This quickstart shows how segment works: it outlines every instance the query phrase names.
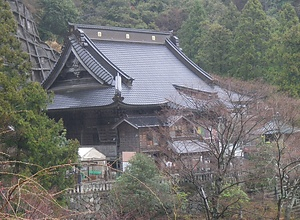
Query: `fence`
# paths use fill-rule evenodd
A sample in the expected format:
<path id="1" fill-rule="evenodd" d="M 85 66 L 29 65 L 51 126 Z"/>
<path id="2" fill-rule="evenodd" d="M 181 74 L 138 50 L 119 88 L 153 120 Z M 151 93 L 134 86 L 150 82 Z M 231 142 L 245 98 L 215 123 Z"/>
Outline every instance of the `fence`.
<path id="1" fill-rule="evenodd" d="M 102 192 L 109 191 L 111 190 L 113 185 L 116 182 L 114 181 L 101 181 L 97 180 L 99 181 L 80 182 L 82 183 L 75 185 L 75 187 L 74 188 L 69 190 L 69 193 L 76 193 L 78 194 L 92 192 Z"/>

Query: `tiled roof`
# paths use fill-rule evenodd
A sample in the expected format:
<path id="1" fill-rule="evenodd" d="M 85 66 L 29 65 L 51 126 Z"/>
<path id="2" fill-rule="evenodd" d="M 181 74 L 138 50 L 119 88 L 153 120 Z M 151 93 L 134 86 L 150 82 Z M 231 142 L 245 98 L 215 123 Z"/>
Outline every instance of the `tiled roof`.
<path id="1" fill-rule="evenodd" d="M 85 50 L 83 46 L 79 44 L 79 42 L 73 36 L 70 40 L 72 45 L 72 49 L 76 52 L 73 53 L 77 56 L 78 59 L 82 61 L 82 64 L 86 66 L 87 70 L 89 71 L 91 75 L 95 75 L 98 77 L 94 77 L 97 79 L 107 84 L 112 84 L 113 80 L 113 76 L 93 57 L 87 50 Z"/>
<path id="2" fill-rule="evenodd" d="M 206 82 L 201 79 L 174 56 L 172 52 L 164 45 L 148 44 L 139 44 L 120 42 L 98 41 L 94 41 L 97 48 L 109 59 L 122 70 L 128 74 L 134 79 L 132 87 L 124 87 L 122 91 L 122 95 L 124 98 L 123 102 L 130 105 L 144 105 L 165 103 L 171 100 L 181 99 L 174 86 L 174 84 L 207 92 L 213 92 L 213 88 Z"/>
<path id="3" fill-rule="evenodd" d="M 265 124 L 262 128 L 257 130 L 255 133 L 258 134 L 290 134 L 295 133 L 300 131 L 299 128 L 289 125 L 279 120 L 276 120 L 274 119 Z"/>
<path id="4" fill-rule="evenodd" d="M 60 56 L 60 57 L 55 64 L 50 74 L 43 80 L 41 84 L 45 89 L 49 89 L 55 80 L 58 76 L 60 72 L 63 68 L 71 52 L 71 42 L 69 41 L 67 41 L 63 50 Z"/>
<path id="5" fill-rule="evenodd" d="M 69 37 L 69 43 L 73 52 L 78 59 L 82 61 L 88 71 L 91 75 L 95 74 L 98 78 L 112 86 L 95 88 L 85 88 L 82 90 L 72 90 L 59 91 L 54 98 L 54 103 L 49 105 L 49 109 L 61 109 L 91 107 L 97 107 L 112 104 L 115 93 L 113 86 L 115 82 L 114 78 L 118 73 L 122 78 L 122 104 L 126 105 L 137 106 L 159 105 L 170 103 L 176 103 L 176 105 L 187 106 L 187 100 L 178 93 L 177 87 L 188 88 L 207 93 L 215 93 L 214 88 L 211 84 L 213 79 L 204 71 L 185 56 L 171 41 L 167 39 L 164 44 L 152 43 L 139 43 L 127 41 L 121 41 L 94 39 L 89 38 L 84 32 L 89 26 L 82 26 L 86 29 L 74 31 L 76 38 Z M 56 67 L 52 73 L 52 79 L 49 85 L 54 82 L 53 75 L 58 73 L 62 70 Z M 134 31 L 138 34 L 139 30 L 129 29 L 117 29 L 111 28 L 111 30 L 124 31 Z M 57 64 L 63 65 L 66 61 L 63 54 Z M 148 33 L 146 30 L 141 30 L 143 37 Z M 153 32 L 149 32 L 151 37 Z M 163 36 L 167 36 L 164 32 Z"/>
<path id="6" fill-rule="evenodd" d="M 64 66 L 72 50 L 75 55 L 79 61 L 85 68 L 99 83 L 111 85 L 112 84 L 114 80 L 112 75 L 93 57 L 78 41 L 74 36 L 71 36 L 64 49 L 62 53 L 60 58 L 54 67 L 51 74 L 41 83 L 45 87 L 43 88 L 49 89 L 57 77 Z"/>
<path id="7" fill-rule="evenodd" d="M 112 127 L 115 128 L 117 127 L 124 122 L 129 124 L 135 128 L 138 129 L 138 128 L 149 127 L 157 127 L 162 125 L 162 123 L 158 116 L 139 116 L 135 117 L 130 117 L 122 119 L 122 120 Z"/>
<path id="8" fill-rule="evenodd" d="M 98 29 L 105 30 L 120 31 L 125 32 L 123 31 L 129 32 L 148 33 L 159 34 L 163 34 L 168 35 L 171 33 L 167 32 L 163 32 L 155 30 L 147 29 L 143 29 L 125 28 L 121 27 L 103 26 L 95 25 L 85 24 L 81 24 L 69 23 L 69 26 L 74 27 L 74 29 L 93 29 L 100 30 Z"/>
<path id="9" fill-rule="evenodd" d="M 53 102 L 48 105 L 48 110 L 67 109 L 86 108 L 90 107 L 105 106 L 109 105 L 113 103 L 112 97 L 113 97 L 115 91 L 113 87 L 110 87 L 106 88 L 96 88 L 80 90 L 66 90 L 62 92 L 57 92 L 54 97 Z"/>

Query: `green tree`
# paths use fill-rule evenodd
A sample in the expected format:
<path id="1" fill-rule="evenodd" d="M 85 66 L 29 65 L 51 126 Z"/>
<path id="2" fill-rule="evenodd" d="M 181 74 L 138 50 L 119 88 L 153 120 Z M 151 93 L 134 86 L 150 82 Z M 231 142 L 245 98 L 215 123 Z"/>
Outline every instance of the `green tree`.
<path id="1" fill-rule="evenodd" d="M 179 32 L 179 36 L 182 48 L 185 53 L 200 66 L 207 71 L 219 74 L 227 74 L 230 64 L 229 60 L 230 56 L 232 37 L 232 30 L 234 30 L 234 25 L 231 23 L 238 20 L 239 13 L 233 4 L 229 4 L 229 7 L 220 1 L 214 0 L 215 1 L 200 0 L 193 3 L 191 6 L 189 17 L 183 24 Z"/>
<path id="2" fill-rule="evenodd" d="M 206 30 L 206 34 L 203 36 L 202 45 L 198 52 L 197 57 L 196 55 L 196 60 L 199 60 L 200 66 L 206 70 L 206 71 L 221 75 L 226 75 L 230 67 L 230 53 L 232 41 L 232 32 L 228 29 L 221 25 L 217 23 L 212 24 L 208 24 L 205 26 Z"/>
<path id="3" fill-rule="evenodd" d="M 272 30 L 272 35 L 267 52 L 268 66 L 266 78 L 269 82 L 280 86 L 282 90 L 288 90 L 289 86 L 285 88 L 282 85 L 288 75 L 286 75 L 287 72 L 285 68 L 287 67 L 285 64 L 285 55 L 287 51 L 286 44 L 284 44 L 288 33 L 293 27 L 299 24 L 299 20 L 297 16 L 296 12 L 293 6 L 289 4 L 285 4 L 282 9 L 277 16 L 277 20 L 273 19 Z"/>
<path id="4" fill-rule="evenodd" d="M 27 82 L 25 78 L 17 73 L 13 74 L 6 72 L 0 72 L 0 101 L 1 105 L 0 112 L 0 116 L 1 126 L 3 130 L 9 128 L 11 131 L 0 136 L 0 141 L 2 145 L 1 149 L 5 154 L 10 156 L 5 160 L 17 161 L 12 167 L 12 172 L 17 174 L 21 173 L 25 175 L 32 175 L 43 169 L 53 166 L 68 164 L 71 161 L 76 163 L 77 155 L 77 143 L 66 139 L 62 122 L 57 123 L 53 120 L 49 118 L 43 110 L 50 99 L 47 94 L 38 83 L 31 82 Z M 54 186 L 62 189 L 69 184 L 68 179 L 64 178 L 67 166 L 62 169 L 49 170 L 49 173 L 44 172 L 39 176 L 41 184 L 48 189 L 53 188 Z"/>
<path id="5" fill-rule="evenodd" d="M 227 14 L 228 8 L 222 1 L 218 0 L 201 0 L 201 1 L 206 13 L 207 13 L 207 17 L 210 23 L 220 23 L 223 19 L 226 14 Z"/>
<path id="6" fill-rule="evenodd" d="M 291 4 L 287 3 L 288 4 L 284 4 L 284 5 L 279 13 L 278 17 L 279 25 L 279 32 L 283 34 L 285 32 L 291 28 L 299 23 L 299 19 L 296 12 L 294 7 Z"/>
<path id="7" fill-rule="evenodd" d="M 222 19 L 220 19 L 219 23 L 225 27 L 233 32 L 235 30 L 236 26 L 237 23 L 238 25 L 239 17 L 240 17 L 240 13 L 235 5 L 231 2 L 230 3 L 227 7 L 227 9 Z"/>
<path id="8" fill-rule="evenodd" d="M 155 24 L 158 26 L 159 30 L 166 31 L 174 31 L 174 32 L 176 35 L 181 26 L 184 20 L 186 20 L 186 18 L 188 14 L 185 8 L 181 7 L 172 7 L 167 10 L 159 14 L 158 15 L 155 21 Z"/>
<path id="9" fill-rule="evenodd" d="M 50 100 L 50 96 L 44 91 L 40 84 L 33 82 L 29 82 L 27 77 L 30 70 L 29 60 L 27 55 L 21 52 L 19 42 L 15 36 L 16 32 L 16 26 L 13 16 L 7 3 L 2 0 L 0 0 L 0 24 L 2 31 L 0 47 L 0 59 L 1 57 L 0 69 L 0 150 L 4 156 L 0 158 L 10 164 L 5 171 L 29 176 L 36 174 L 41 170 L 54 166 L 67 164 L 71 161 L 76 162 L 77 156 L 77 143 L 66 139 L 62 122 L 57 123 L 48 117 L 44 111 Z M 41 184 L 48 189 L 55 187 L 59 189 L 63 188 L 68 184 L 70 179 L 65 178 L 66 171 L 66 167 L 55 170 L 51 169 L 41 173 L 37 177 Z"/>
<path id="10" fill-rule="evenodd" d="M 294 26 L 289 30 L 288 30 L 284 36 L 283 40 L 284 48 L 284 53 L 282 54 L 283 64 L 283 73 L 280 77 L 279 83 L 280 89 L 286 91 L 291 95 L 295 97 L 299 97 L 300 95 L 300 83 L 299 79 L 300 73 L 300 37 L 300 24 L 296 24 L 298 25 Z"/>
<path id="11" fill-rule="evenodd" d="M 99 1 L 87 0 L 82 3 L 81 12 L 82 16 L 80 17 L 79 22 L 84 23 L 101 25 L 106 26 L 128 27 L 145 28 L 148 26 L 143 21 L 140 15 L 140 11 L 136 9 L 136 7 L 132 5 L 129 0 L 111 0 Z"/>
<path id="12" fill-rule="evenodd" d="M 266 62 L 265 55 L 267 47 L 267 43 L 270 39 L 269 22 L 266 13 L 263 11 L 261 3 L 257 0 L 249 0 L 242 11 L 238 26 L 235 31 L 234 36 L 234 49 L 232 57 L 233 67 L 231 71 L 231 75 L 237 77 L 248 80 L 257 78 L 265 76 L 264 69 L 267 64 Z"/>
<path id="13" fill-rule="evenodd" d="M 72 0 L 41 0 L 42 10 L 40 16 L 39 25 L 40 36 L 43 40 L 47 40 L 54 37 L 59 39 L 57 40 L 62 40 L 65 36 L 68 30 L 68 22 L 74 22 L 78 19 L 79 13 Z"/>
<path id="14" fill-rule="evenodd" d="M 144 154 L 136 154 L 130 161 L 130 163 L 125 172 L 117 180 L 114 186 L 114 190 L 112 192 L 112 196 L 120 212 L 124 214 L 131 214 L 136 217 L 152 218 L 161 215 L 167 215 L 172 203 L 171 187 L 164 179 L 161 175 L 153 160 Z"/>
<path id="15" fill-rule="evenodd" d="M 239 216 L 241 220 L 243 216 L 242 209 L 243 205 L 244 207 L 249 203 L 250 199 L 248 195 L 244 192 L 240 186 L 230 186 L 229 184 L 227 190 L 225 184 L 225 190 L 221 193 L 220 197 L 221 203 L 220 201 L 221 206 L 225 207 L 228 206 L 228 210 L 225 214 L 226 217 L 231 218 L 232 218 L 234 214 L 239 213 Z"/>
<path id="16" fill-rule="evenodd" d="M 29 64 L 26 58 L 27 58 L 26 54 L 22 54 L 19 48 L 19 42 L 15 36 L 17 27 L 9 6 L 5 1 L 1 0 L 0 3 L 0 25 L 2 32 L 0 39 L 0 71 L 4 71 L 19 72 L 24 73 L 29 68 Z"/>
<path id="17" fill-rule="evenodd" d="M 178 33 L 183 50 L 187 56 L 195 61 L 196 56 L 198 53 L 198 51 L 201 46 L 201 39 L 204 33 L 203 26 L 204 24 L 207 20 L 207 15 L 201 1 L 197 0 L 190 7 L 190 12 L 189 16 L 185 22 L 183 22 L 182 26 Z"/>

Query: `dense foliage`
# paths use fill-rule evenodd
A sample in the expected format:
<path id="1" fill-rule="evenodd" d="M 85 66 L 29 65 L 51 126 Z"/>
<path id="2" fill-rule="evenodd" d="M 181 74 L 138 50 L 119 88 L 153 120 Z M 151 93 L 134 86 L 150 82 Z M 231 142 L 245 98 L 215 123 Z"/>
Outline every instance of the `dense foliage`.
<path id="1" fill-rule="evenodd" d="M 246 80 L 258 79 L 259 78 L 277 86 L 280 90 L 288 92 L 292 96 L 299 97 L 300 93 L 299 82 L 298 78 L 299 70 L 299 23 L 295 7 L 288 3 L 283 4 L 283 1 L 275 5 L 269 5 L 265 2 L 261 2 L 258 0 L 248 0 L 240 11 L 234 4 L 230 3 L 224 4 L 220 1 L 197 0 L 192 4 L 189 17 L 183 24 L 178 33 L 183 51 L 199 65 L 208 72 L 225 76 L 231 76 L 240 78 Z"/>
<path id="2" fill-rule="evenodd" d="M 49 95 L 44 91 L 40 84 L 32 82 L 28 82 L 27 75 L 30 70 L 30 66 L 28 58 L 20 49 L 20 44 L 15 36 L 16 30 L 16 26 L 11 12 L 9 6 L 5 1 L 0 0 L 0 26 L 2 31 L 0 45 L 0 138 L 1 166 L 2 178 L 0 181 L 10 180 L 11 175 L 3 175 L 6 174 L 12 174 L 30 176 L 41 172 L 37 177 L 36 181 L 38 181 L 46 188 L 64 188 L 69 181 L 65 176 L 67 167 L 46 170 L 42 172 L 43 169 L 70 163 L 70 161 L 76 162 L 77 158 L 77 143 L 66 139 L 62 122 L 57 123 L 48 117 L 44 111 L 50 99 Z"/>
<path id="3" fill-rule="evenodd" d="M 74 22 L 77 20 L 79 13 L 72 0 L 43 0 L 39 2 L 41 2 L 42 8 L 39 14 L 39 29 L 41 38 L 45 40 L 51 38 L 56 38 L 61 41 L 68 31 L 68 22 Z"/>
<path id="4" fill-rule="evenodd" d="M 170 208 L 175 204 L 171 192 L 171 188 L 168 182 L 164 180 L 153 160 L 146 155 L 142 154 L 136 154 L 130 161 L 130 165 L 126 169 L 122 176 L 118 178 L 114 186 L 114 190 L 112 191 L 112 195 L 118 207 L 117 208 L 121 213 L 136 217 L 153 218 L 162 215 L 167 215 Z"/>
<path id="5" fill-rule="evenodd" d="M 292 96 L 299 97 L 300 93 L 299 79 L 299 61 L 297 48 L 299 48 L 299 32 L 297 27 L 299 23 L 300 5 L 299 1 L 291 0 L 272 1 L 262 0 L 195 0 L 165 0 L 161 1 L 155 0 L 107 0 L 103 1 L 85 0 L 65 0 L 61 1 L 43 0 L 38 5 L 37 1 L 31 1 L 38 19 L 39 29 L 43 39 L 63 39 L 68 30 L 67 23 L 73 22 L 102 25 L 141 28 L 148 28 L 166 31 L 173 31 L 178 35 L 184 52 L 199 65 L 208 72 L 225 76 L 232 76 L 246 80 L 260 78 L 274 85 L 278 86 L 280 90 L 285 91 Z"/>

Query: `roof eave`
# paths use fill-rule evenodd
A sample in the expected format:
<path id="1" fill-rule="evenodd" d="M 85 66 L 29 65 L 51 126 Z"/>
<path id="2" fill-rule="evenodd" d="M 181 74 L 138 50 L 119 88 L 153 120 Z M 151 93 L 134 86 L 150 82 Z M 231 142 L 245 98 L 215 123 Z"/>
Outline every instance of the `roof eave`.
<path id="1" fill-rule="evenodd" d="M 170 39 L 166 39 L 166 46 L 175 56 L 177 58 L 188 68 L 193 72 L 198 75 L 201 79 L 210 84 L 213 83 L 213 78 L 206 72 L 197 65 L 182 52 Z"/>
<path id="2" fill-rule="evenodd" d="M 69 56 L 72 50 L 71 42 L 69 40 L 68 42 L 65 46 L 65 47 L 56 63 L 54 67 L 48 76 L 41 84 L 44 89 L 48 90 L 52 85 L 56 79 L 63 68 L 68 59 Z"/>

